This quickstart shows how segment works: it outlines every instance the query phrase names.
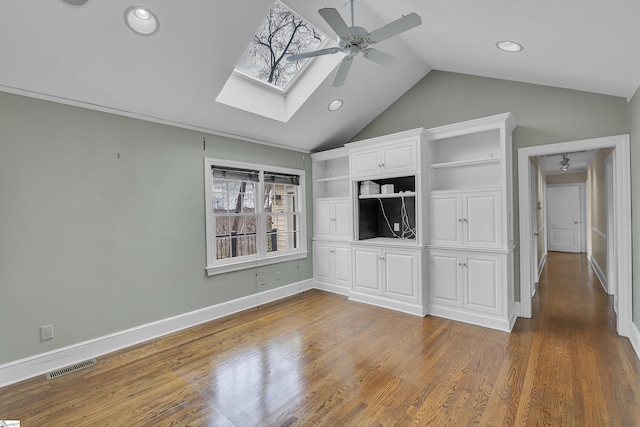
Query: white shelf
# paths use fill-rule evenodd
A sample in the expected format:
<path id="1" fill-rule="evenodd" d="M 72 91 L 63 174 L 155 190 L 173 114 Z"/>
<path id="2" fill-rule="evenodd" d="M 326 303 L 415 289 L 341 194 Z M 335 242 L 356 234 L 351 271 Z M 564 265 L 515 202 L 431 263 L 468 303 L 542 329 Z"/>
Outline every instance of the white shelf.
<path id="1" fill-rule="evenodd" d="M 408 192 L 398 193 L 385 194 L 365 195 L 359 195 L 359 199 L 375 199 L 392 198 L 411 197 L 415 197 L 417 193 L 413 192 L 410 192 L 406 191 Z"/>
<path id="2" fill-rule="evenodd" d="M 338 176 L 323 178 L 319 178 L 314 181 L 318 182 L 328 182 L 345 180 L 348 181 L 349 179 L 349 175 L 340 175 L 342 176 Z"/>
<path id="3" fill-rule="evenodd" d="M 463 167 L 461 166 L 477 165 L 495 163 L 499 163 L 501 159 L 500 157 L 489 157 L 491 158 L 474 159 L 470 160 L 458 161 L 442 163 L 435 163 L 430 165 L 430 167 L 435 169 L 438 168 Z"/>

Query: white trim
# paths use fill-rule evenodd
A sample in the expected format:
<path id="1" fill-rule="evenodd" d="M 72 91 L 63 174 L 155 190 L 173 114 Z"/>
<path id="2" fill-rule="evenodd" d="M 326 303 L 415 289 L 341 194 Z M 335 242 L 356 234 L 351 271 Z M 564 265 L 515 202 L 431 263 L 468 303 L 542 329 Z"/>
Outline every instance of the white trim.
<path id="1" fill-rule="evenodd" d="M 636 325 L 632 323 L 629 329 L 629 338 L 637 357 L 640 359 L 640 331 Z"/>
<path id="2" fill-rule="evenodd" d="M 531 233 L 530 226 L 530 188 L 528 168 L 529 158 L 547 154 L 557 154 L 588 149 L 614 148 L 614 175 L 613 196 L 617 226 L 615 232 L 617 247 L 616 270 L 618 271 L 619 311 L 617 317 L 617 333 L 623 336 L 629 336 L 632 323 L 632 243 L 631 202 L 630 143 L 629 134 L 521 148 L 518 150 L 518 175 L 519 197 L 520 233 L 520 242 L 526 242 L 528 237 Z M 522 317 L 532 317 L 531 288 L 536 285 L 530 276 L 530 267 L 531 257 L 529 245 L 520 245 L 520 293 Z"/>
<path id="3" fill-rule="evenodd" d="M 607 238 L 606 234 L 605 234 L 597 228 L 595 226 L 591 225 L 591 231 L 595 232 L 598 235 L 606 240 Z"/>
<path id="4" fill-rule="evenodd" d="M 308 257 L 308 251 L 304 251 L 292 252 L 288 252 L 281 255 L 274 256 L 272 255 L 259 259 L 253 258 L 249 260 L 226 264 L 215 266 L 207 266 L 205 270 L 206 270 L 208 276 L 251 268 L 289 261 L 304 259 Z"/>
<path id="5" fill-rule="evenodd" d="M 511 332 L 512 329 L 517 317 L 517 313 L 515 309 L 510 314 L 509 319 L 497 318 L 462 309 L 440 306 L 429 307 L 429 315 L 448 319 L 456 321 L 506 332 Z"/>
<path id="6" fill-rule="evenodd" d="M 210 321 L 303 292 L 313 288 L 313 279 L 306 280 L 204 308 L 104 336 L 55 350 L 0 365 L 0 387 L 2 387 L 89 359 L 93 358 L 198 325 Z"/>
<path id="7" fill-rule="evenodd" d="M 536 283 L 538 283 L 540 279 L 542 272 L 546 263 L 547 258 L 548 254 L 546 251 L 543 255 L 541 260 L 538 266 L 536 279 Z"/>
<path id="8" fill-rule="evenodd" d="M 349 296 L 350 292 L 350 288 L 348 287 L 332 284 L 316 280 L 314 284 L 314 288 L 324 291 L 341 295 L 345 296 Z"/>
<path id="9" fill-rule="evenodd" d="M 422 317 L 427 316 L 427 308 L 420 305 L 393 300 L 379 296 L 351 291 L 349 294 L 349 300 L 372 305 Z M 430 309 L 428 314 L 431 314 Z"/>
<path id="10" fill-rule="evenodd" d="M 594 272 L 598 278 L 605 293 L 609 293 L 608 291 L 607 284 L 607 280 L 601 268 L 596 261 L 591 255 L 592 254 L 588 254 L 587 257 L 589 263 Z"/>

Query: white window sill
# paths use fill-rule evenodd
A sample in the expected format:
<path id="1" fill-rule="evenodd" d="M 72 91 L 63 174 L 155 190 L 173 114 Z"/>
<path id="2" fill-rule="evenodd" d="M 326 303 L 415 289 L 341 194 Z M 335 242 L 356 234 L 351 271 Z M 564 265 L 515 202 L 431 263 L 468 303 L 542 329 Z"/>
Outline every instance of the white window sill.
<path id="1" fill-rule="evenodd" d="M 306 250 L 297 252 L 271 256 L 260 259 L 254 259 L 237 262 L 232 263 L 206 267 L 207 276 L 211 276 L 224 273 L 258 267 L 272 264 L 301 259 L 307 259 L 308 253 Z"/>

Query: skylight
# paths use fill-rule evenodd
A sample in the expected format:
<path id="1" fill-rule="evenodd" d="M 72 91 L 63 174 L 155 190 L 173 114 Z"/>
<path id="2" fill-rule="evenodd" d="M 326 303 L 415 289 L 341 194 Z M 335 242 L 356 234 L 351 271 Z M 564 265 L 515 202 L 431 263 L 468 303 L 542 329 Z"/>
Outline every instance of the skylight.
<path id="1" fill-rule="evenodd" d="M 291 62 L 286 60 L 287 56 L 314 50 L 322 46 L 327 37 L 279 1 L 276 1 L 263 21 L 236 67 L 235 70 L 286 92 L 289 86 L 304 69 L 309 60 Z"/>

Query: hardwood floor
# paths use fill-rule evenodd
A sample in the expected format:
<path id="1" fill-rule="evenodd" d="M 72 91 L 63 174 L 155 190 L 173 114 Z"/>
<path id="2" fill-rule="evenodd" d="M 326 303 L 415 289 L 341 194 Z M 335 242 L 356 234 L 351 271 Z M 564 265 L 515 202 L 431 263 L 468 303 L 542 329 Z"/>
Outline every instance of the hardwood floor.
<path id="1" fill-rule="evenodd" d="M 519 319 L 511 335 L 430 316 L 422 318 L 348 301 L 345 297 L 314 290 L 282 301 L 215 321 L 99 358 L 97 365 L 50 381 L 40 377 L 0 389 L 0 419 L 20 419 L 23 426 L 287 426 L 407 426 L 411 425 L 554 426 L 640 426 L 640 364 L 628 340 L 616 335 L 612 299 L 605 294 L 583 255 L 550 253 L 534 304 L 534 319 Z"/>

